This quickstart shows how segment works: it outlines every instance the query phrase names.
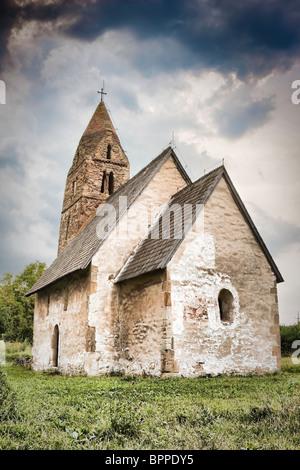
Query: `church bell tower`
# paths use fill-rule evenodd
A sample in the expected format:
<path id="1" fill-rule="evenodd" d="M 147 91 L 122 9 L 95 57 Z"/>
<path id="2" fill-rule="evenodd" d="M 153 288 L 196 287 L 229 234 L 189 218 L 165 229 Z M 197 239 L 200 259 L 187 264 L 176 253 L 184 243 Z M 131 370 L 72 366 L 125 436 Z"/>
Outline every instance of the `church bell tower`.
<path id="1" fill-rule="evenodd" d="M 60 226 L 58 250 L 58 255 L 71 240 L 75 238 L 78 233 L 98 207 L 105 202 L 109 196 L 129 179 L 129 162 L 124 152 L 103 100 L 100 101 L 87 127 L 80 140 L 70 169 L 67 176 Z"/>

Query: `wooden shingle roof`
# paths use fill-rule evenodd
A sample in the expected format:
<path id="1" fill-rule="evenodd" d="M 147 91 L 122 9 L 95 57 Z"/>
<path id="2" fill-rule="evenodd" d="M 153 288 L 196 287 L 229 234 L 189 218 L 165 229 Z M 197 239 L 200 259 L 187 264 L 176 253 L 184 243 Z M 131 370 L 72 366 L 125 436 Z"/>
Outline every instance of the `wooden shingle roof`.
<path id="1" fill-rule="evenodd" d="M 115 280 L 116 283 L 129 279 L 157 270 L 165 268 L 170 261 L 197 217 L 201 205 L 206 203 L 221 178 L 224 177 L 227 183 L 231 193 L 243 216 L 264 253 L 278 282 L 282 282 L 283 279 L 275 263 L 233 185 L 224 166 L 221 166 L 202 177 L 192 184 L 184 188 L 173 196 L 172 196 L 159 215 L 148 232 L 138 245 L 119 273 Z M 184 206 L 190 207 L 192 217 L 189 219 L 189 223 L 184 222 L 183 211 Z M 172 212 L 173 214 L 173 220 L 181 221 L 181 226 L 172 225 Z M 164 223 L 168 224 L 171 219 L 171 228 L 164 232 Z M 176 213 L 181 212 L 181 217 L 176 219 Z"/>
<path id="2" fill-rule="evenodd" d="M 151 181 L 155 175 L 167 160 L 172 157 L 178 169 L 187 183 L 192 184 L 189 178 L 173 150 L 169 147 L 145 167 L 116 191 L 108 198 L 105 205 L 100 207 L 95 215 L 79 233 L 74 240 L 70 242 L 38 280 L 30 290 L 26 294 L 27 296 L 31 295 L 71 273 L 80 270 L 85 269 L 89 264 L 95 254 L 108 236 L 110 232 L 107 232 L 105 237 L 99 238 L 99 233 L 101 230 L 101 220 L 103 215 L 107 213 L 106 204 L 111 204 L 115 210 L 116 216 L 110 225 L 107 217 L 104 217 L 103 224 L 108 225 L 112 231 L 119 221 L 136 199 Z M 124 195 L 127 199 L 127 208 L 121 213 L 119 213 L 119 197 Z"/>

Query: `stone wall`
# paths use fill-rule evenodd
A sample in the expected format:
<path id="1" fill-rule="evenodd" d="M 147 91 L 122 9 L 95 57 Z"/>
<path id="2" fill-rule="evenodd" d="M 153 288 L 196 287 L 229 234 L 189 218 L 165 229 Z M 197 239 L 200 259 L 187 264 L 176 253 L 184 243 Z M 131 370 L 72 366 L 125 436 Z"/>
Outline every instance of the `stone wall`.
<path id="1" fill-rule="evenodd" d="M 74 238 L 100 205 L 104 203 L 110 194 L 115 191 L 129 179 L 129 163 L 116 134 L 110 131 L 104 132 L 96 132 L 82 137 L 67 177 L 60 226 L 58 255 L 65 246 Z M 113 174 L 113 190 L 110 190 L 109 183 L 109 175 Z M 110 146 L 109 159 L 107 157 L 108 146 Z"/>
<path id="2" fill-rule="evenodd" d="M 280 351 L 279 318 L 275 277 L 266 258 L 234 201 L 224 179 L 220 181 L 204 207 L 204 211 L 175 254 L 167 269 L 162 270 L 119 283 L 114 282 L 118 273 L 134 250 L 151 221 L 171 195 L 186 185 L 171 156 L 121 220 L 117 230 L 108 237 L 93 258 L 89 269 L 69 276 L 37 294 L 34 328 L 33 366 L 36 370 L 50 368 L 54 366 L 55 346 L 54 330 L 57 324 L 59 331 L 59 348 L 58 367 L 65 372 L 84 372 L 90 375 L 111 373 L 158 374 L 179 374 L 185 376 L 226 373 L 272 372 L 280 369 Z M 220 308 L 228 311 L 221 317 Z"/>
<path id="3" fill-rule="evenodd" d="M 126 336 L 130 343 L 135 336 L 133 329 L 138 327 L 135 323 L 142 318 L 136 310 L 139 300 L 145 308 L 144 295 L 148 300 L 150 291 L 155 295 L 156 291 L 160 292 L 158 303 L 154 296 L 150 317 L 154 316 L 154 304 L 156 305 L 158 318 L 162 318 L 159 303 L 161 299 L 161 289 L 156 283 L 135 293 L 132 287 L 126 286 L 130 294 L 128 304 L 124 299 L 124 293 L 119 284 L 115 284 L 114 279 L 135 248 L 151 222 L 150 215 L 154 217 L 171 195 L 186 185 L 172 158 L 170 157 L 128 211 L 127 216 L 121 219 L 118 229 L 119 236 L 115 233 L 106 240 L 92 260 L 92 267 L 94 274 L 94 293 L 89 296 L 89 325 L 95 326 L 96 344 L 96 351 L 89 354 L 87 368 L 88 373 L 93 375 L 126 369 L 128 367 L 124 363 L 123 346 Z M 137 373 L 142 373 L 145 368 L 144 364 L 135 362 L 134 369 Z M 135 317 L 135 322 L 129 322 L 130 327 L 126 326 L 125 318 Z M 149 319 L 144 311 L 145 323 Z M 129 369 L 133 361 L 128 362 Z M 157 364 L 157 356 L 154 363 Z M 139 348 L 143 347 L 141 342 Z"/>
<path id="4" fill-rule="evenodd" d="M 280 366 L 280 351 L 279 320 L 275 277 L 263 253 L 230 194 L 226 183 L 222 178 L 204 208 L 204 231 L 191 231 L 188 238 L 184 241 L 170 264 L 168 272 L 171 283 L 172 312 L 170 320 L 173 330 L 174 359 L 179 373 L 188 376 L 207 374 L 263 372 L 276 371 Z M 232 297 L 231 308 L 231 320 L 227 322 L 221 321 L 218 295 L 223 288 L 230 292 Z"/>
<path id="5" fill-rule="evenodd" d="M 142 276 L 137 279 L 125 281 L 120 284 L 119 297 L 119 314 L 114 323 L 115 341 L 115 357 L 118 369 L 123 373 L 130 374 L 143 374 L 160 375 L 164 358 L 166 336 L 166 308 L 163 287 L 165 276 L 165 270 Z"/>
<path id="6" fill-rule="evenodd" d="M 90 269 L 73 274 L 36 294 L 34 322 L 33 367 L 34 370 L 45 370 L 54 368 L 67 373 L 82 373 L 85 369 L 85 355 L 89 347 L 90 333 L 87 309 L 91 283 Z M 56 364 L 55 358 L 56 352 L 55 327 L 58 327 L 59 336 L 58 347 L 58 359 Z"/>

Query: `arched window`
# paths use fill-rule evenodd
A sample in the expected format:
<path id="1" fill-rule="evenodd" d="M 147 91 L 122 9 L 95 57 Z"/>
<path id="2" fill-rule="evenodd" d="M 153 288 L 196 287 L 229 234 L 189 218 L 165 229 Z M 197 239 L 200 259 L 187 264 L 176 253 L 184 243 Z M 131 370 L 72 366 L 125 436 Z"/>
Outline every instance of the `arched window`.
<path id="1" fill-rule="evenodd" d="M 104 193 L 105 192 L 106 184 L 106 171 L 104 171 L 103 174 L 102 182 L 101 187 L 101 193 Z"/>
<path id="2" fill-rule="evenodd" d="M 111 146 L 112 145 L 108 144 L 107 149 L 107 156 L 106 154 L 107 159 L 111 159 Z"/>
<path id="3" fill-rule="evenodd" d="M 222 289 L 219 293 L 218 299 L 219 309 L 221 321 L 225 323 L 229 323 L 233 322 L 233 317 L 234 309 L 233 305 L 234 301 L 232 293 L 228 290 L 226 289 Z"/>
<path id="4" fill-rule="evenodd" d="M 52 363 L 53 367 L 58 367 L 58 366 L 59 360 L 58 362 L 59 354 L 59 330 L 58 325 L 55 325 L 52 338 Z"/>
<path id="5" fill-rule="evenodd" d="M 108 190 L 109 194 L 112 194 L 114 190 L 114 177 L 113 172 L 110 172 L 109 177 L 109 185 Z"/>

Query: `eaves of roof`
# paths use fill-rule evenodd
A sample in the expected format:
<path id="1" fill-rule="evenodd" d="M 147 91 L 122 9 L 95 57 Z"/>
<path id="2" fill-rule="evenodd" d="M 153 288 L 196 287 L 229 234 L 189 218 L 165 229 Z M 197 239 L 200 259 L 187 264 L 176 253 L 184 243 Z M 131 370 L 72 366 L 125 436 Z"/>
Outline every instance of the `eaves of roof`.
<path id="1" fill-rule="evenodd" d="M 150 235 L 158 230 L 158 227 L 169 208 L 178 205 L 191 204 L 195 206 L 197 204 L 205 204 L 213 192 L 221 178 L 224 177 L 233 198 L 245 220 L 252 232 L 254 237 L 264 253 L 276 277 L 277 283 L 284 281 L 270 253 L 260 235 L 233 184 L 224 166 L 222 166 L 206 174 L 191 185 L 187 186 L 171 197 L 167 204 L 164 207 L 161 213 L 145 236 L 140 242 L 115 279 L 116 283 L 129 279 L 154 271 L 165 268 L 171 260 L 185 237 L 186 232 L 183 232 L 183 236 L 165 239 Z M 197 214 L 194 210 L 192 223 L 194 223 Z"/>
<path id="2" fill-rule="evenodd" d="M 106 210 L 105 205 L 100 207 L 96 214 L 79 233 L 65 248 L 27 293 L 26 296 L 29 296 L 70 274 L 76 271 L 86 269 L 95 254 L 107 238 L 110 232 L 107 232 L 105 237 L 100 239 L 97 235 L 97 228 L 101 222 L 101 216 Z M 191 184 L 191 180 L 185 171 L 174 151 L 169 146 L 145 167 L 117 190 L 107 199 L 106 204 L 110 204 L 115 207 L 117 217 L 109 226 L 112 231 L 129 208 L 148 185 L 159 170 L 168 159 L 172 157 L 178 170 L 188 185 Z M 119 212 L 119 196 L 127 196 L 127 206 L 123 212 Z M 107 219 L 103 223 L 107 224 Z"/>

